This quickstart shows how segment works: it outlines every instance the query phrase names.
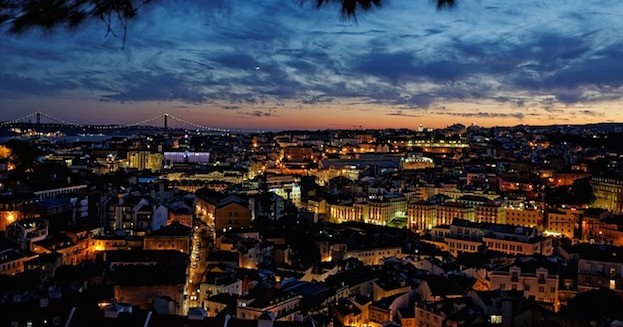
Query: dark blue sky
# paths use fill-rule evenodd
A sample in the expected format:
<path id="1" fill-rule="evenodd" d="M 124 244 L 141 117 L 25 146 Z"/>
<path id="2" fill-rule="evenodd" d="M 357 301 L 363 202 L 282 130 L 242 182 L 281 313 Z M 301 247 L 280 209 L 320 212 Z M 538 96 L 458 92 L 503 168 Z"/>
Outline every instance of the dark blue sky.
<path id="1" fill-rule="evenodd" d="M 622 120 L 621 100 L 623 90 L 623 2 L 604 0 L 461 1 L 455 10 L 438 12 L 428 0 L 394 0 L 382 8 L 360 16 L 357 22 L 341 19 L 337 8 L 313 9 L 311 5 L 300 7 L 295 0 L 234 0 L 186 1 L 157 1 L 130 24 L 125 50 L 119 38 L 105 37 L 105 25 L 94 21 L 71 32 L 60 30 L 48 35 L 36 32 L 16 37 L 0 36 L 0 120 L 6 120 L 39 110 L 76 122 L 132 122 L 167 112 L 203 124 L 219 127 L 320 127 L 359 125 L 374 127 L 413 127 L 422 122 L 428 126 L 441 126 L 453 121 L 478 124 L 561 123 Z"/>

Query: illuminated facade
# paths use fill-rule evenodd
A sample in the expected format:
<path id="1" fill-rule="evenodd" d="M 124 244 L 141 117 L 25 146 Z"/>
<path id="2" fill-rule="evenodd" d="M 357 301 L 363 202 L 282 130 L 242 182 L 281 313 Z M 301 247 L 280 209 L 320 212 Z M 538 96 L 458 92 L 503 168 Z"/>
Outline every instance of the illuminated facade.
<path id="1" fill-rule="evenodd" d="M 538 227 L 542 219 L 542 215 L 541 210 L 535 209 L 527 209 L 505 208 L 506 224 L 517 226 L 532 227 Z"/>
<path id="2" fill-rule="evenodd" d="M 547 223 L 546 230 L 551 233 L 562 235 L 569 238 L 573 239 L 575 237 L 576 231 L 578 231 L 580 227 L 580 217 L 582 212 L 577 210 L 571 209 L 561 209 L 554 211 L 548 211 L 546 214 L 547 219 Z"/>
<path id="3" fill-rule="evenodd" d="M 364 222 L 380 225 L 385 225 L 396 216 L 401 215 L 406 215 L 407 211 L 407 201 L 403 196 L 393 195 L 385 196 L 369 200 L 368 204 L 369 212 L 366 220 L 364 212 Z"/>
<path id="4" fill-rule="evenodd" d="M 619 178 L 610 178 L 594 177 L 589 181 L 596 199 L 592 206 L 602 208 L 619 214 L 623 213 L 623 179 Z"/>
<path id="5" fill-rule="evenodd" d="M 547 268 L 541 267 L 534 269 L 525 268 L 523 269 L 517 266 L 511 266 L 510 268 L 494 271 L 490 273 L 491 285 L 492 290 L 500 289 L 503 290 L 516 290 L 523 291 L 525 297 L 533 296 L 536 301 L 554 304 L 555 308 L 558 308 L 558 295 L 559 277 L 557 274 L 550 272 Z"/>
<path id="6" fill-rule="evenodd" d="M 24 270 L 24 263 L 35 257 L 28 256 L 20 252 L 13 249 L 5 249 L 0 251 L 0 275 L 11 275 L 25 271 Z"/>
<path id="7" fill-rule="evenodd" d="M 257 287 L 250 293 L 238 298 L 237 304 L 236 317 L 240 319 L 257 320 L 265 313 L 271 313 L 277 320 L 284 321 L 294 321 L 295 315 L 299 310 L 300 302 L 303 296 L 287 292 L 275 288 Z"/>
<path id="8" fill-rule="evenodd" d="M 350 202 L 347 203 L 329 204 L 329 218 L 328 216 L 329 221 L 339 223 L 349 221 L 361 221 L 362 217 L 361 212 L 356 212 L 354 205 Z"/>
<path id="9" fill-rule="evenodd" d="M 587 242 L 593 243 L 614 245 L 615 246 L 623 246 L 623 221 L 620 216 L 611 215 L 611 213 L 602 209 L 589 209 L 584 212 L 582 219 L 582 239 Z"/>
<path id="10" fill-rule="evenodd" d="M 442 204 L 437 207 L 437 218 L 436 225 L 449 225 L 456 218 L 468 220 L 474 222 L 474 215 L 475 211 L 474 208 L 461 203 L 455 202 L 447 202 Z"/>
<path id="11" fill-rule="evenodd" d="M 133 151 L 128 153 L 128 167 L 131 168 L 141 170 L 150 170 L 155 172 L 162 170 L 163 166 L 164 156 L 160 153 L 152 153 L 149 151 Z"/>
<path id="12" fill-rule="evenodd" d="M 287 183 L 279 186 L 270 188 L 269 191 L 285 199 L 290 201 L 298 208 L 302 208 L 301 199 L 301 190 L 300 186 L 296 183 Z"/>
<path id="13" fill-rule="evenodd" d="M 205 164 L 210 161 L 210 152 L 206 152 L 174 151 L 176 152 L 170 151 L 172 152 L 164 152 L 164 162 L 166 166 L 170 166 L 177 163 L 192 163 Z"/>
<path id="14" fill-rule="evenodd" d="M 483 222 L 501 224 L 506 224 L 506 213 L 505 208 L 501 205 L 492 201 L 484 203 L 480 205 L 475 206 L 475 222 Z"/>
<path id="15" fill-rule="evenodd" d="M 536 254 L 547 255 L 553 255 L 553 243 L 551 238 L 544 237 L 534 228 L 518 227 L 509 225 L 485 223 L 476 223 L 462 219 L 455 219 L 448 229 L 438 228 L 432 228 L 437 233 L 432 235 L 432 240 L 434 241 L 446 243 L 448 251 L 452 254 L 456 255 L 461 252 L 480 252 L 485 247 L 492 250 L 509 254 L 510 255 L 517 255 L 521 254 L 528 255 Z"/>
<path id="16" fill-rule="evenodd" d="M 437 225 L 437 205 L 424 201 L 418 201 L 409 203 L 407 213 L 409 224 L 409 228 L 414 231 L 418 232 L 422 232 L 428 230 Z"/>
<path id="17" fill-rule="evenodd" d="M 178 223 L 173 223 L 173 224 L 165 226 L 147 236 L 144 237 L 144 244 L 143 248 L 146 250 L 174 250 L 186 253 L 190 253 L 191 243 L 191 228 Z"/>
<path id="18" fill-rule="evenodd" d="M 402 258 L 402 251 L 401 247 L 388 247 L 386 248 L 377 248 L 361 250 L 347 250 L 344 255 L 344 259 L 353 258 L 357 259 L 361 261 L 366 265 L 377 265 L 382 263 L 383 259 L 393 257 Z"/>
<path id="19" fill-rule="evenodd" d="M 250 210 L 247 203 L 242 199 L 235 196 L 231 196 L 224 199 L 217 205 L 214 216 L 215 218 L 215 228 L 217 232 L 230 228 L 250 227 L 251 223 L 251 217 Z"/>

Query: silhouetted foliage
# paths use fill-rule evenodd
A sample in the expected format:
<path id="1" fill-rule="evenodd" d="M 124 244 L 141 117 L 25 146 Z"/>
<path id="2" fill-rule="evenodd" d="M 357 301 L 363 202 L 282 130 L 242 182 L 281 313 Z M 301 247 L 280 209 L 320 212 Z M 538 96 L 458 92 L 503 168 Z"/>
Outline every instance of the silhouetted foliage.
<path id="1" fill-rule="evenodd" d="M 302 231 L 292 231 L 286 238 L 287 244 L 291 245 L 291 258 L 294 263 L 301 264 L 304 266 L 308 266 L 316 262 L 320 261 L 320 251 L 317 245 L 315 244 L 313 235 Z"/>
<path id="2" fill-rule="evenodd" d="M 546 202 L 553 204 L 585 205 L 591 205 L 596 199 L 588 179 L 580 179 L 582 180 L 577 180 L 570 186 L 564 186 L 556 188 L 551 188 L 546 191 Z"/>
<path id="3" fill-rule="evenodd" d="M 623 300 L 613 291 L 606 289 L 600 289 L 579 294 L 571 300 L 569 302 L 565 311 L 567 315 L 576 320 L 586 323 L 597 322 L 605 318 L 612 319 L 623 319 Z"/>
<path id="4" fill-rule="evenodd" d="M 386 1 L 382 0 L 309 0 L 315 2 L 318 8 L 322 7 L 326 5 L 334 4 L 338 4 L 340 6 L 342 14 L 349 17 L 353 17 L 358 13 L 362 11 L 366 11 L 371 9 L 375 7 L 380 7 Z M 433 0 L 433 1 L 438 9 L 450 8 L 456 5 L 457 0 Z M 301 0 L 301 4 L 309 1 Z"/>
<path id="5" fill-rule="evenodd" d="M 8 32 L 12 34 L 19 34 L 34 29 L 40 29 L 48 32 L 57 27 L 75 28 L 88 20 L 98 20 L 103 22 L 107 28 L 106 34 L 116 35 L 114 26 L 120 26 L 124 42 L 129 20 L 137 16 L 142 7 L 156 4 L 157 0 L 0 0 L 0 25 L 8 24 Z M 314 3 L 318 9 L 329 5 L 337 5 L 346 18 L 355 18 L 357 14 L 382 5 L 387 0 L 298 0 L 299 4 Z M 439 9 L 453 7 L 458 0 L 427 0 L 433 2 Z"/>
<path id="6" fill-rule="evenodd" d="M 37 148 L 37 146 L 31 143 L 15 139 L 11 139 L 6 143 L 6 147 L 11 150 L 11 155 L 8 160 L 15 165 L 15 172 L 22 173 L 28 169 L 32 168 L 36 163 L 39 155 L 39 151 Z"/>

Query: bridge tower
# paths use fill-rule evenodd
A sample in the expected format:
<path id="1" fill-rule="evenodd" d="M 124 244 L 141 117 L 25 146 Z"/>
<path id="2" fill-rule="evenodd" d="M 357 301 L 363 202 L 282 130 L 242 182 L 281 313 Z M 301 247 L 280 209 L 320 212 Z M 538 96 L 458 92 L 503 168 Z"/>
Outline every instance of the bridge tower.
<path id="1" fill-rule="evenodd" d="M 164 115 L 164 129 L 168 129 L 168 121 L 169 115 L 170 114 L 166 113 Z"/>
<path id="2" fill-rule="evenodd" d="M 36 126 L 39 127 L 40 127 L 41 121 L 41 112 L 36 112 Z"/>

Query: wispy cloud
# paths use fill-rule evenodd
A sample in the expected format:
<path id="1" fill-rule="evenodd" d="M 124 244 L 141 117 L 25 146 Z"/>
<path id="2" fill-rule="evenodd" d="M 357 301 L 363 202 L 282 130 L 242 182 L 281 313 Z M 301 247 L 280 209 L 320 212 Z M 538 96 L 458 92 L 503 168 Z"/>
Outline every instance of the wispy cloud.
<path id="1" fill-rule="evenodd" d="M 623 27 L 618 13 L 623 12 L 623 2 L 610 2 L 606 7 L 598 0 L 539 1 L 527 0 L 520 4 L 502 0 L 461 2 L 457 10 L 439 13 L 426 1 L 395 1 L 374 12 L 360 17 L 357 23 L 341 20 L 337 12 L 296 5 L 296 1 L 268 0 L 227 1 L 223 0 L 193 2 L 169 0 L 152 5 L 131 23 L 126 49 L 120 50 L 120 40 L 104 36 L 105 27 L 95 22 L 72 32 L 60 31 L 46 37 L 35 33 L 19 37 L 0 36 L 3 47 L 0 58 L 0 95 L 21 98 L 75 94 L 118 103 L 164 101 L 193 104 L 218 103 L 217 108 L 235 111 L 241 117 L 271 117 L 275 114 L 262 110 L 239 111 L 244 104 L 295 103 L 299 105 L 333 104 L 356 101 L 399 109 L 382 115 L 417 116 L 447 102 L 493 102 L 501 105 L 500 113 L 489 110 L 449 114 L 465 118 L 507 118 L 519 121 L 531 115 L 528 108 L 551 112 L 560 106 L 595 105 L 605 101 L 620 101 L 623 96 L 623 37 L 619 32 Z M 580 116 L 602 117 L 597 110 L 577 110 Z"/>

